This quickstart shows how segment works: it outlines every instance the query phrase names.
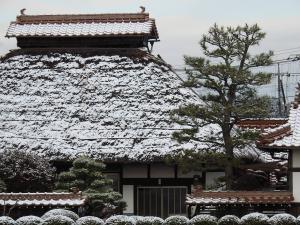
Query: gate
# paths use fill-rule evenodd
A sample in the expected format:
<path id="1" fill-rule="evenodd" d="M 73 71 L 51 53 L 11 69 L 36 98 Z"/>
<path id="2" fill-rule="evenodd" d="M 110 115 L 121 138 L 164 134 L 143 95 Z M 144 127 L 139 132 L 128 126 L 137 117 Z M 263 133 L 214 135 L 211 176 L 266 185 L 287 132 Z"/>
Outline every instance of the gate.
<path id="1" fill-rule="evenodd" d="M 185 215 L 186 211 L 185 200 L 187 192 L 187 187 L 137 187 L 137 214 L 141 216 L 157 216 L 163 218 L 165 218 L 171 215 Z"/>

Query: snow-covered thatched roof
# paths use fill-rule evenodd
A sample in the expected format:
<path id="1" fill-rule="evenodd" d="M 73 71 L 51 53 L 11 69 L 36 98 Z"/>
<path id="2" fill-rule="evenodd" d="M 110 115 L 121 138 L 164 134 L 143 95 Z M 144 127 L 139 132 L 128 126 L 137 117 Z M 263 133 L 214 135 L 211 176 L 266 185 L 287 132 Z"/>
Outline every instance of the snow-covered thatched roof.
<path id="1" fill-rule="evenodd" d="M 54 160 L 63 159 L 71 159 L 80 155 L 86 155 L 99 159 L 129 161 L 157 160 L 183 147 L 170 137 L 173 132 L 183 128 L 170 119 L 170 111 L 182 104 L 195 103 L 199 101 L 195 93 L 189 89 L 182 88 L 180 78 L 162 61 L 142 50 L 134 49 L 67 49 L 63 50 L 53 49 L 20 49 L 9 54 L 0 62 L 0 149 L 18 149 L 35 152 L 43 156 L 48 156 Z M 201 130 L 201 135 L 213 135 L 215 125 Z M 201 148 L 201 143 L 189 142 L 188 147 L 197 149 Z"/>

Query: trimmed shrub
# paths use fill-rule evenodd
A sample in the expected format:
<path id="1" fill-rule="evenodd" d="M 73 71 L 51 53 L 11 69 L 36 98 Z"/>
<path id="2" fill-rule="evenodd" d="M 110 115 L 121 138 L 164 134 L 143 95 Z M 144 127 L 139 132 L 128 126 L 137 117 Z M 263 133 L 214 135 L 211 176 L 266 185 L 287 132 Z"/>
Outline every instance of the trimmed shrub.
<path id="1" fill-rule="evenodd" d="M 241 224 L 241 220 L 236 216 L 232 215 L 226 215 L 219 219 L 218 224 L 219 225 L 239 225 Z"/>
<path id="2" fill-rule="evenodd" d="M 135 219 L 124 215 L 116 215 L 111 217 L 106 220 L 105 225 L 135 225 Z"/>
<path id="3" fill-rule="evenodd" d="M 300 214 L 296 219 L 296 224 L 299 225 L 300 225 Z"/>
<path id="4" fill-rule="evenodd" d="M 5 216 L 1 216 L 0 219 L 0 225 L 15 225 L 16 223 L 11 217 Z"/>
<path id="5" fill-rule="evenodd" d="M 147 216 L 145 217 L 137 217 L 136 221 L 136 225 L 162 225 L 164 222 L 164 220 L 158 217 L 151 216 Z"/>
<path id="6" fill-rule="evenodd" d="M 82 217 L 80 218 L 76 221 L 77 225 L 104 225 L 104 221 L 101 219 L 97 217 L 91 216 L 84 216 L 86 217 Z"/>
<path id="7" fill-rule="evenodd" d="M 267 215 L 260 213 L 251 213 L 242 217 L 241 220 L 243 225 L 269 225 L 269 221 L 268 223 L 269 217 Z"/>
<path id="8" fill-rule="evenodd" d="M 16 225 L 37 225 L 43 222 L 43 219 L 39 218 L 41 217 L 33 216 L 25 216 L 18 218 L 16 221 Z"/>
<path id="9" fill-rule="evenodd" d="M 141 216 L 138 216 L 135 215 L 131 216 L 128 217 L 132 218 L 135 222 L 135 223 L 139 220 L 143 219 L 145 217 Z"/>
<path id="10" fill-rule="evenodd" d="M 297 221 L 295 217 L 289 214 L 283 213 L 284 214 L 279 214 L 272 216 L 269 220 L 270 225 L 296 225 L 297 223 Z"/>
<path id="11" fill-rule="evenodd" d="M 51 217 L 57 215 L 65 216 L 73 220 L 73 221 L 77 221 L 79 218 L 79 216 L 75 213 L 72 211 L 64 209 L 55 209 L 51 210 L 45 213 L 41 218 L 44 219 L 48 219 L 46 218 Z"/>
<path id="12" fill-rule="evenodd" d="M 41 224 L 42 225 L 75 225 L 76 223 L 71 218 L 61 215 L 52 215 L 54 216 L 50 216 L 44 220 Z"/>
<path id="13" fill-rule="evenodd" d="M 194 217 L 190 220 L 190 224 L 193 225 L 217 225 L 217 218 L 213 216 L 209 215 L 198 215 Z"/>
<path id="14" fill-rule="evenodd" d="M 164 222 L 164 225 L 188 225 L 189 223 L 188 217 L 187 219 L 185 216 L 172 216 L 168 217 Z"/>

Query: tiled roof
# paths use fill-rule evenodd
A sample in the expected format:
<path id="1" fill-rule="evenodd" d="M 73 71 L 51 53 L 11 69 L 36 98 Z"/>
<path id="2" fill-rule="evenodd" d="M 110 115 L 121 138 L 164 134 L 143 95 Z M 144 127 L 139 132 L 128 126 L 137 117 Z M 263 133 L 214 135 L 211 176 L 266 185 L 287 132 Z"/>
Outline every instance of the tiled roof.
<path id="1" fill-rule="evenodd" d="M 84 205 L 86 200 L 84 196 L 81 195 L 81 193 L 27 193 L 0 193 L 0 205 L 4 205 L 31 206 L 77 206 Z"/>
<path id="2" fill-rule="evenodd" d="M 244 119 L 240 120 L 237 124 L 238 127 L 242 128 L 251 129 L 264 130 L 278 127 L 281 125 L 285 124 L 287 121 L 287 119 L 283 118 L 273 118 L 269 119 Z"/>
<path id="3" fill-rule="evenodd" d="M 281 191 L 209 191 L 195 190 L 192 195 L 187 195 L 186 204 L 191 205 L 209 205 L 232 204 L 244 204 L 242 205 L 251 204 L 289 204 L 293 202 L 294 198 L 291 192 Z"/>
<path id="4" fill-rule="evenodd" d="M 68 15 L 24 15 L 18 16 L 16 21 L 11 23 L 6 34 L 7 37 L 90 37 L 113 36 L 123 36 L 138 35 L 147 36 L 148 39 L 159 39 L 158 34 L 154 19 L 149 18 L 149 13 L 137 13 L 135 14 L 114 14 Z"/>
<path id="5" fill-rule="evenodd" d="M 259 147 L 264 148 L 275 148 L 284 149 L 295 148 L 300 147 L 300 84 L 298 84 L 297 91 L 294 102 L 293 102 L 291 107 L 290 110 L 289 117 L 287 122 L 281 125 L 262 134 L 260 138 L 257 143 Z"/>

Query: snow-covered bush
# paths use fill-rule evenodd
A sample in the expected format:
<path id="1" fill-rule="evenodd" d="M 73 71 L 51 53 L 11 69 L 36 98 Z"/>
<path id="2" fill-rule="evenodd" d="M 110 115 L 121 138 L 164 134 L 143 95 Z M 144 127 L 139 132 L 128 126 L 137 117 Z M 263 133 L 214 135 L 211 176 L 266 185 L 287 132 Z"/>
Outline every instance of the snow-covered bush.
<path id="1" fill-rule="evenodd" d="M 164 222 L 164 220 L 158 217 L 151 216 L 147 216 L 145 217 L 137 217 L 136 220 L 136 225 L 162 225 Z"/>
<path id="2" fill-rule="evenodd" d="M 71 218 L 61 215 L 53 215 L 51 216 L 50 216 L 44 220 L 41 224 L 42 225 L 75 225 L 76 223 Z"/>
<path id="3" fill-rule="evenodd" d="M 106 220 L 105 225 L 135 225 L 135 219 L 124 215 L 116 215 L 111 217 Z"/>
<path id="4" fill-rule="evenodd" d="M 6 216 L 0 216 L 0 225 L 15 225 L 16 224 L 14 220 L 10 217 Z"/>
<path id="5" fill-rule="evenodd" d="M 185 216 L 172 216 L 168 217 L 166 220 L 165 218 L 164 225 L 186 225 L 190 222 L 189 221 Z"/>
<path id="6" fill-rule="evenodd" d="M 226 215 L 219 219 L 218 224 L 219 225 L 239 225 L 241 224 L 241 220 L 236 216 L 232 215 Z"/>
<path id="7" fill-rule="evenodd" d="M 23 216 L 16 220 L 16 225 L 37 225 L 41 223 L 42 221 L 43 223 L 43 219 L 39 218 L 41 217 L 33 216 Z"/>
<path id="8" fill-rule="evenodd" d="M 242 217 L 241 220 L 243 225 L 269 225 L 269 221 L 268 223 L 269 217 L 267 215 L 260 213 L 251 213 Z"/>
<path id="9" fill-rule="evenodd" d="M 209 215 L 198 215 L 194 217 L 190 220 L 190 224 L 193 225 L 217 225 L 217 218 L 213 216 Z"/>
<path id="10" fill-rule="evenodd" d="M 300 225 L 300 214 L 296 219 L 296 224 L 299 225 Z"/>
<path id="11" fill-rule="evenodd" d="M 133 215 L 134 216 L 130 216 L 130 218 L 134 219 L 135 223 L 139 220 L 143 219 L 144 217 L 143 216 L 139 216 Z"/>
<path id="12" fill-rule="evenodd" d="M 79 218 L 76 222 L 77 225 L 104 225 L 104 224 L 103 220 L 97 217 L 91 216 L 87 216 Z"/>
<path id="13" fill-rule="evenodd" d="M 51 210 L 45 213 L 42 217 L 42 219 L 47 219 L 47 218 L 52 216 L 59 215 L 71 218 L 73 221 L 77 221 L 79 218 L 79 216 L 75 213 L 69 210 L 63 209 L 54 209 L 52 210 Z"/>
<path id="14" fill-rule="evenodd" d="M 295 217 L 289 214 L 283 213 L 284 214 L 279 214 L 275 215 L 269 219 L 269 221 L 270 225 L 296 225 L 297 223 L 297 221 Z"/>

